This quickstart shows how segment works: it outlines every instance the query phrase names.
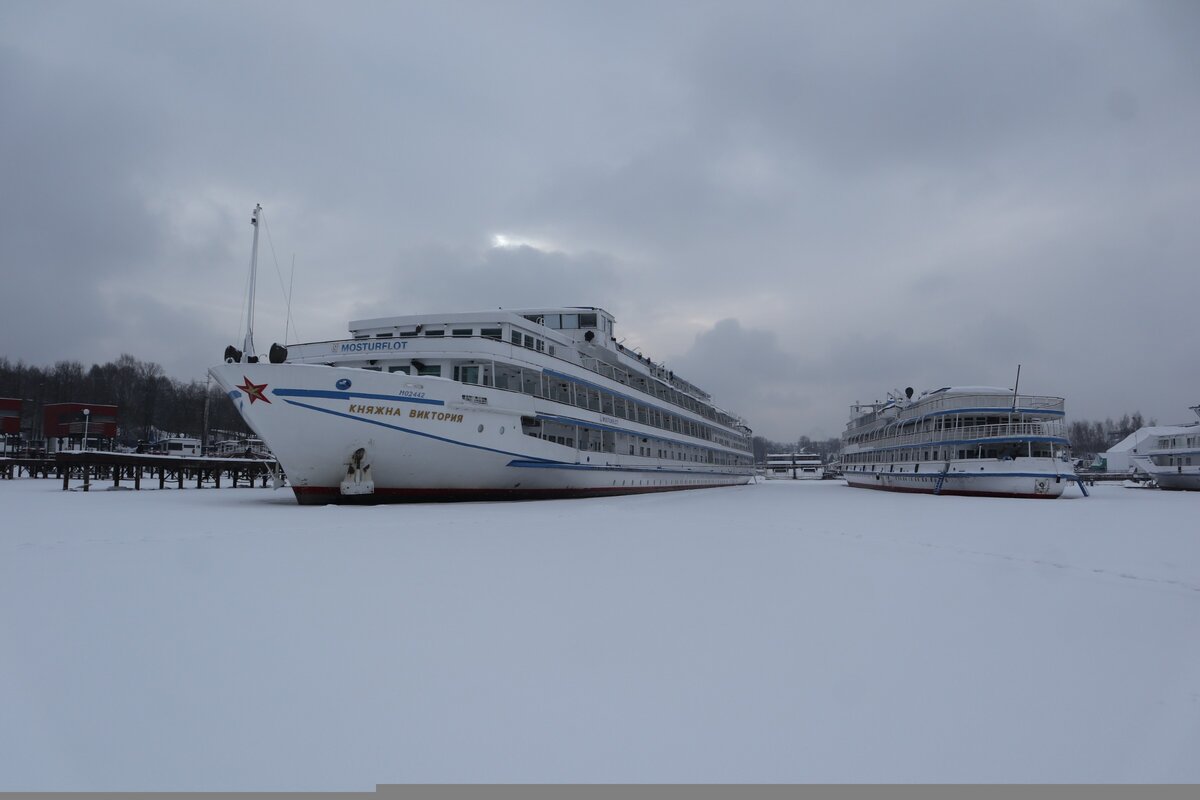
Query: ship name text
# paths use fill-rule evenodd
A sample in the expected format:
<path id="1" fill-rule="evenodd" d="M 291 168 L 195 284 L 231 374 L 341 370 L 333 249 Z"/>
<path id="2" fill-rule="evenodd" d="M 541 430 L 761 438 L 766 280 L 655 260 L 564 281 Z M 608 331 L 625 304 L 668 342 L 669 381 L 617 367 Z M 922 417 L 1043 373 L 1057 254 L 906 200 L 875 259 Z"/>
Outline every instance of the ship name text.
<path id="1" fill-rule="evenodd" d="M 421 419 L 444 422 L 463 423 L 464 415 L 450 412 L 421 409 L 408 409 L 408 418 Z M 349 407 L 349 413 L 382 416 L 405 416 L 405 409 L 392 406 L 381 406 L 358 404 L 351 403 Z"/>
<path id="2" fill-rule="evenodd" d="M 338 345 L 334 345 L 334 352 L 346 353 L 403 350 L 407 348 L 407 341 L 399 340 L 373 340 L 367 341 L 342 342 Z"/>

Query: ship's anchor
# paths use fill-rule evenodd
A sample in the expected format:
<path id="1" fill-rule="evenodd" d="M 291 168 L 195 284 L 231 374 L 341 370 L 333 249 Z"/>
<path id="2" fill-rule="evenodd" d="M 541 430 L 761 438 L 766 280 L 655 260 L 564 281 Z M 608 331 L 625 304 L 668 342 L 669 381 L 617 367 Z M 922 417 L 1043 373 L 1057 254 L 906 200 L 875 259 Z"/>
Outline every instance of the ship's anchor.
<path id="1" fill-rule="evenodd" d="M 347 471 L 345 479 L 341 482 L 340 491 L 342 495 L 363 495 L 374 494 L 374 485 L 371 473 L 371 465 L 363 463 L 366 456 L 366 450 L 360 447 L 354 451 L 347 464 Z"/>

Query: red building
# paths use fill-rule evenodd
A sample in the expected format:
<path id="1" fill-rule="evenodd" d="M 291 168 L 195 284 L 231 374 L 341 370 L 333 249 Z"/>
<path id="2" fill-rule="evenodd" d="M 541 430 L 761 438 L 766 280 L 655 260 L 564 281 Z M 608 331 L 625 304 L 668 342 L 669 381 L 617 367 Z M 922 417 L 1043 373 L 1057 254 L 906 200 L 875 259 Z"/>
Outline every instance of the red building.
<path id="1" fill-rule="evenodd" d="M 80 445 L 86 432 L 88 442 L 85 447 L 100 448 L 110 446 L 117 433 L 117 406 L 85 403 L 56 403 L 43 406 L 43 428 L 48 452 L 54 452 Z"/>
<path id="2" fill-rule="evenodd" d="M 20 432 L 20 419 L 23 400 L 14 398 L 0 398 L 0 436 L 17 436 Z"/>

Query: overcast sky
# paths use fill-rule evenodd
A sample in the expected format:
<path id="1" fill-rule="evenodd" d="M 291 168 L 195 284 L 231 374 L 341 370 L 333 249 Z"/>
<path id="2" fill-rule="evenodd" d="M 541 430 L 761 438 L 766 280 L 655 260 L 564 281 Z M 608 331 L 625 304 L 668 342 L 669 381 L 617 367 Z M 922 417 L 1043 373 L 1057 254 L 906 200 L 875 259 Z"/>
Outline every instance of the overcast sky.
<path id="1" fill-rule="evenodd" d="M 198 380 L 239 335 L 255 202 L 265 207 L 256 338 L 261 348 L 284 337 L 284 291 L 295 258 L 292 340 L 340 338 L 350 318 L 541 305 L 598 305 L 617 315 L 619 336 L 707 390 L 761 434 L 778 440 L 839 435 L 850 404 L 898 388 L 1011 383 L 1020 362 L 1022 390 L 1064 396 L 1072 418 L 1100 418 L 1138 409 L 1162 422 L 1186 420 L 1200 397 L 1200 2 L 1062 1 L 716 2 L 59 3 L 3 1 L 0 19 L 0 356 L 35 364 L 108 362 L 124 352 L 162 364 L 173 377 Z"/>

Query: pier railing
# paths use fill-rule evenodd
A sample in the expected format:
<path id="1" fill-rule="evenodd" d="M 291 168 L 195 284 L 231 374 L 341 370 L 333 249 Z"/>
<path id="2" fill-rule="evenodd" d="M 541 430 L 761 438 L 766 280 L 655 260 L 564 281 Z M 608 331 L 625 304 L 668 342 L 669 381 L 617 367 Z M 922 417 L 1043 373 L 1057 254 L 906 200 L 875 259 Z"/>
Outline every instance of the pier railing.
<path id="1" fill-rule="evenodd" d="M 111 481 L 115 489 L 124 484 L 140 490 L 143 480 L 156 481 L 159 489 L 165 488 L 169 484 L 181 489 L 187 484 L 202 488 L 206 483 L 220 489 L 223 476 L 230 486 L 254 486 L 257 481 L 265 487 L 269 478 L 281 485 L 285 477 L 274 459 L 221 458 L 113 453 L 106 451 L 70 451 L 57 453 L 53 459 L 43 459 L 43 467 L 28 469 L 31 477 L 40 474 L 50 478 L 51 471 L 62 480 L 63 491 L 71 488 L 71 480 L 83 480 L 83 491 L 89 491 L 93 482 Z"/>

